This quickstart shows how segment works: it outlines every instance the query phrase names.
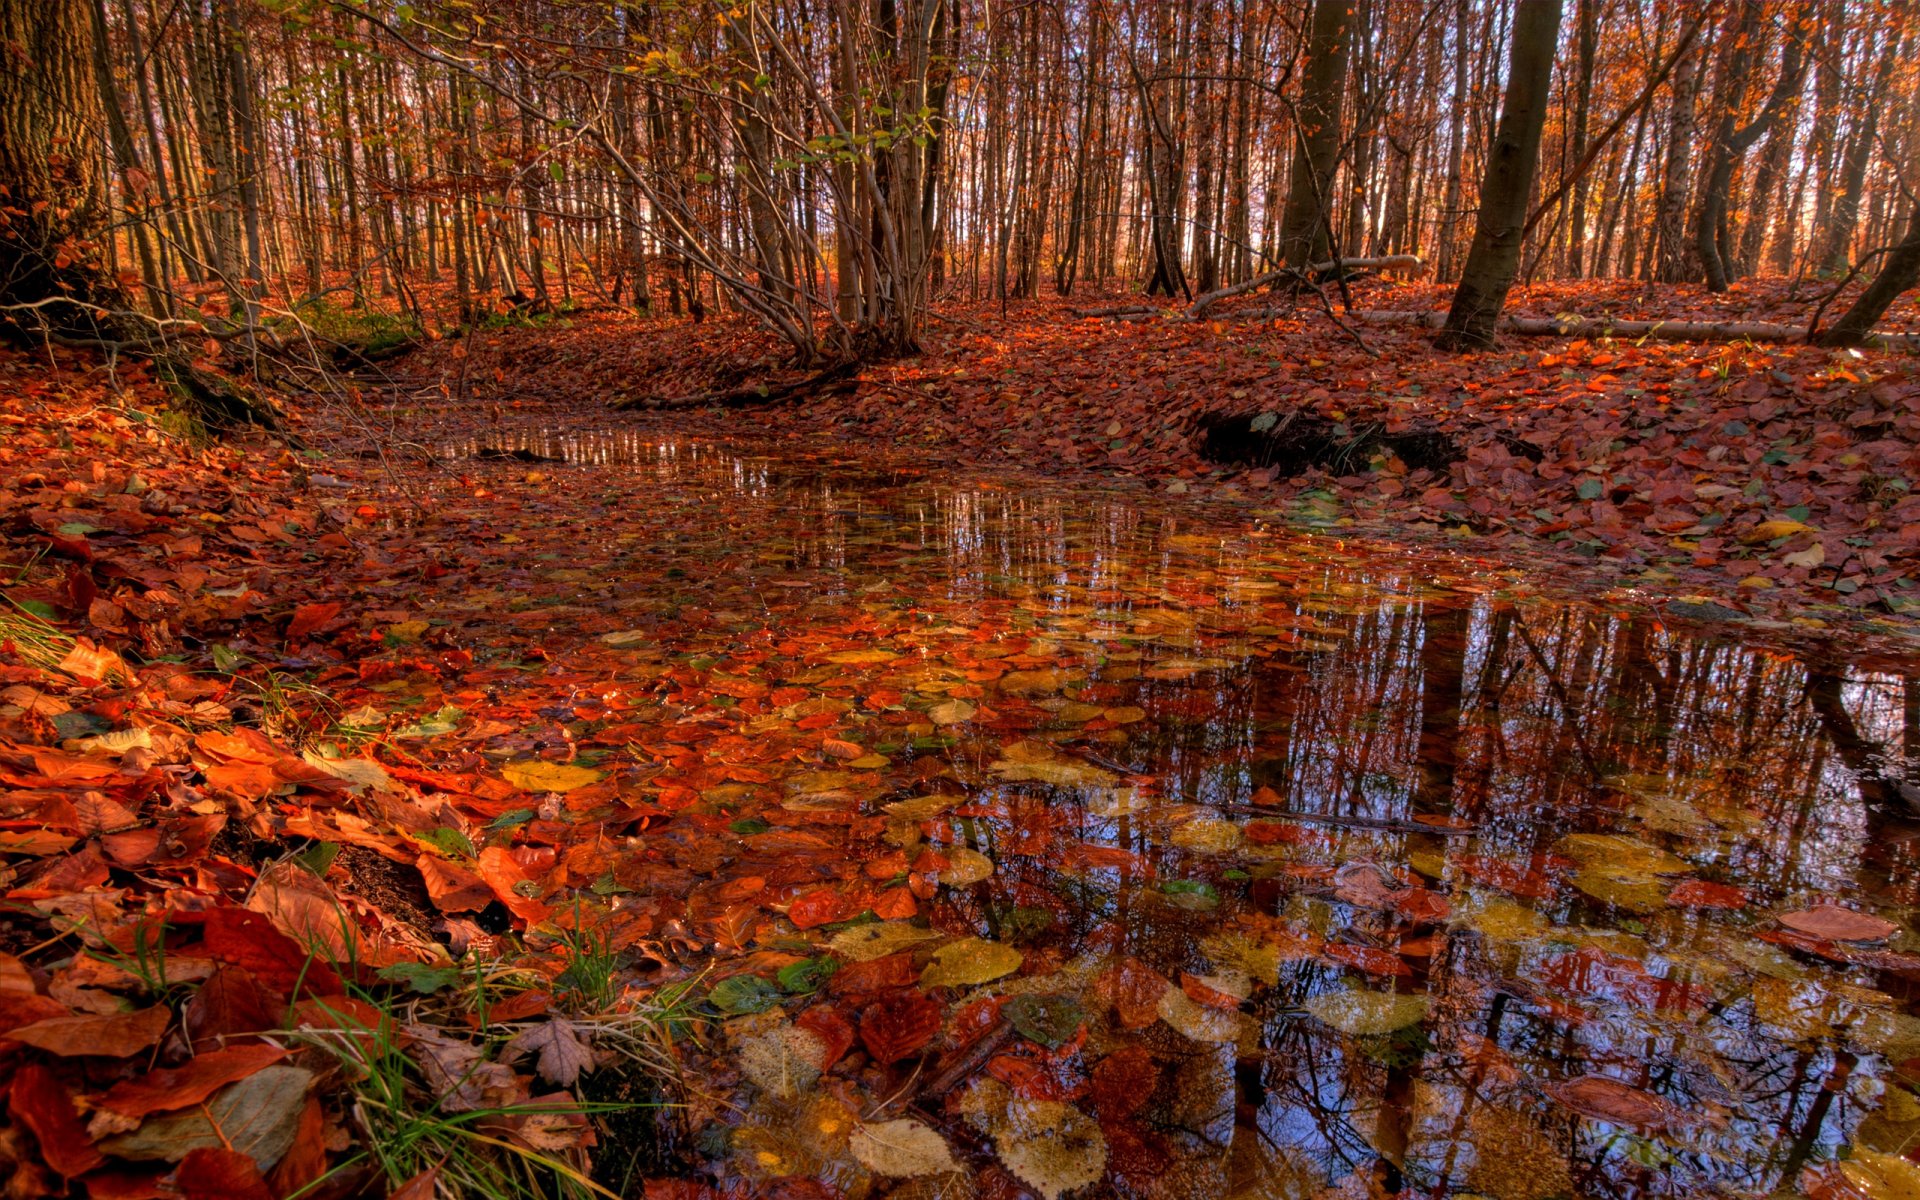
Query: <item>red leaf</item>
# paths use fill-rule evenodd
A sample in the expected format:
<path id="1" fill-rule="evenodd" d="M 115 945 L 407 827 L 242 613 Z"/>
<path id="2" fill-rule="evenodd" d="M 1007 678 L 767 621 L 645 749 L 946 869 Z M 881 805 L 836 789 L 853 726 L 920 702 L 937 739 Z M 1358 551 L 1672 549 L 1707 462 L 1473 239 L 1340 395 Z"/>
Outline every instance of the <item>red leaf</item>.
<path id="1" fill-rule="evenodd" d="M 273 1193 L 262 1176 L 255 1162 L 249 1155 L 231 1149 L 202 1147 L 188 1152 L 175 1172 L 175 1183 L 185 1200 L 275 1200 Z"/>
<path id="2" fill-rule="evenodd" d="M 1093 1069 L 1091 1079 L 1091 1104 L 1104 1126 L 1121 1120 L 1140 1110 L 1152 1097 L 1158 1087 L 1161 1071 L 1150 1050 L 1139 1044 L 1129 1044 L 1102 1059 Z"/>
<path id="3" fill-rule="evenodd" d="M 213 1038 L 232 1039 L 279 1029 L 286 1007 L 284 1000 L 262 984 L 249 972 L 237 966 L 221 965 L 191 997 L 184 1012 L 185 1028 L 194 1043 Z"/>
<path id="4" fill-rule="evenodd" d="M 310 1095 L 295 1132 L 294 1140 L 287 1151 L 271 1171 L 268 1182 L 275 1195 L 288 1196 L 303 1192 L 327 1173 L 327 1133 L 324 1107 L 318 1094 Z"/>
<path id="5" fill-rule="evenodd" d="M 809 929 L 841 919 L 852 914 L 847 911 L 847 899 L 833 888 L 821 888 L 807 893 L 793 900 L 787 912 L 788 918 L 797 929 Z"/>
<path id="6" fill-rule="evenodd" d="M 286 1056 L 284 1050 L 270 1045 L 254 1044 L 215 1050 L 197 1055 L 178 1067 L 156 1069 L 141 1077 L 117 1083 L 94 1105 L 129 1117 L 142 1117 L 154 1112 L 193 1106 L 228 1084 L 248 1076 Z"/>
<path id="7" fill-rule="evenodd" d="M 297 606 L 288 624 L 285 635 L 287 643 L 297 642 L 336 617 L 342 611 L 342 604 L 338 602 L 304 604 Z"/>
<path id="8" fill-rule="evenodd" d="M 205 915 L 205 947 L 208 956 L 216 961 L 244 968 L 262 985 L 290 999 L 297 989 L 310 994 L 335 994 L 344 990 L 337 973 L 280 930 L 266 916 L 243 909 L 227 907 L 210 910 Z"/>
<path id="9" fill-rule="evenodd" d="M 104 1164 L 105 1158 L 91 1143 L 80 1121 L 72 1096 L 46 1066 L 30 1062 L 16 1072 L 9 1091 L 9 1109 L 14 1120 L 31 1131 L 47 1164 L 64 1177 L 71 1178 Z"/>
<path id="10" fill-rule="evenodd" d="M 491 886 L 477 874 L 430 854 L 422 854 L 416 862 L 430 898 L 442 912 L 454 913 L 483 910 L 495 898 Z"/>
<path id="11" fill-rule="evenodd" d="M 912 954 L 903 952 L 863 962 L 846 963 L 829 979 L 829 991 L 836 995 L 856 995 L 914 985 L 918 977 Z"/>
<path id="12" fill-rule="evenodd" d="M 1568 1108 L 1587 1117 L 1613 1124 L 1653 1130 L 1665 1128 L 1676 1123 L 1680 1114 L 1669 1101 L 1609 1077 L 1589 1075 L 1546 1085 L 1543 1090 Z"/>
<path id="13" fill-rule="evenodd" d="M 1778 919 L 1782 925 L 1798 933 L 1825 940 L 1851 942 L 1883 941 L 1899 931 L 1897 925 L 1877 917 L 1832 904 L 1821 904 L 1807 910 L 1782 914 Z"/>
<path id="14" fill-rule="evenodd" d="M 852 1024 L 838 1009 L 828 1005 L 815 1005 L 795 1019 L 795 1025 L 812 1033 L 823 1043 L 826 1053 L 822 1069 L 830 1069 L 851 1047 L 855 1039 L 855 1031 Z"/>
<path id="15" fill-rule="evenodd" d="M 1355 967 L 1370 974 L 1381 976 L 1407 976 L 1413 972 L 1394 952 L 1382 948 L 1344 943 L 1329 943 L 1322 950 L 1323 957 L 1332 962 Z"/>
<path id="16" fill-rule="evenodd" d="M 1737 910 L 1745 907 L 1749 900 L 1744 889 L 1731 885 L 1695 879 L 1679 881 L 1668 893 L 1667 904 L 1680 907 L 1732 909 Z"/>
<path id="17" fill-rule="evenodd" d="M 390 1192 L 388 1200 L 433 1200 L 441 1168 L 436 1165 L 416 1175 Z"/>
<path id="18" fill-rule="evenodd" d="M 924 1048 L 940 1030 L 943 1006 L 916 990 L 903 990 L 869 1005 L 862 1013 L 859 1030 L 861 1041 L 875 1060 L 883 1064 L 892 1064 Z"/>

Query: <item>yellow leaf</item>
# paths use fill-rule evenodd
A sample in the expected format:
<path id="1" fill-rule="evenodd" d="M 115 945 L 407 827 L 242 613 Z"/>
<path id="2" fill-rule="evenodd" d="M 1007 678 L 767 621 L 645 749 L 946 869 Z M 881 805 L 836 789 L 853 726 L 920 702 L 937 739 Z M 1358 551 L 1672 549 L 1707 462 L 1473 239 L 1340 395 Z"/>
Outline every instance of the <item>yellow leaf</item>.
<path id="1" fill-rule="evenodd" d="M 502 774 L 507 780 L 523 790 L 539 792 L 566 792 L 597 782 L 603 777 L 600 771 L 581 765 L 533 759 L 509 763 L 502 768 Z"/>
<path id="2" fill-rule="evenodd" d="M 1764 521 L 1739 536 L 1741 542 L 1749 544 L 1772 540 L 1804 532 L 1813 532 L 1812 527 L 1797 521 L 1782 519 Z"/>

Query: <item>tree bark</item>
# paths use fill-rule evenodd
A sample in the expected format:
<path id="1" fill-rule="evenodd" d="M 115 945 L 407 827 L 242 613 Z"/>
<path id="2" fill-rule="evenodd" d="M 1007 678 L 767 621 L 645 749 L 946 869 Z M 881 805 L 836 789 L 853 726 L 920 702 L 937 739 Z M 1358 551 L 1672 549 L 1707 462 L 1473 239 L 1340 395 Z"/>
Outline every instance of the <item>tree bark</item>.
<path id="1" fill-rule="evenodd" d="M 1760 0 L 1744 0 L 1728 34 L 1731 41 L 1717 93 L 1720 111 L 1693 229 L 1693 244 L 1710 292 L 1726 292 L 1734 269 L 1728 262 L 1731 252 L 1726 227 L 1731 181 L 1735 168 L 1748 149 L 1772 127 L 1799 84 L 1804 43 L 1797 22 L 1789 20 L 1779 79 L 1758 115 L 1748 125 L 1738 128 L 1738 99 L 1751 59 L 1751 45 L 1758 32 L 1762 16 Z"/>
<path id="2" fill-rule="evenodd" d="M 1332 201 L 1331 188 L 1341 140 L 1342 108 L 1350 46 L 1350 10 L 1348 0 L 1316 0 L 1307 49 L 1308 64 L 1295 124 L 1295 153 L 1280 235 L 1281 261 L 1297 265 L 1328 257 L 1327 221 Z"/>
<path id="3" fill-rule="evenodd" d="M 88 304 L 104 299 L 112 290 L 99 269 L 106 200 L 92 131 L 100 115 L 92 18 L 82 0 L 8 0 L 0 5 L 0 186 L 8 197 L 0 209 L 0 305 L 31 304 L 62 296 Z M 93 337 L 110 336 L 87 308 L 58 302 L 30 313 L 0 313 L 0 333 L 29 344 L 41 325 Z"/>
<path id="4" fill-rule="evenodd" d="M 1873 327 L 1897 298 L 1920 282 L 1920 206 L 1909 215 L 1905 238 L 1890 250 L 1880 270 L 1869 285 L 1835 324 L 1815 337 L 1817 344 L 1832 346 L 1855 346 L 1867 341 Z"/>
<path id="5" fill-rule="evenodd" d="M 1510 71 L 1500 120 L 1481 193 L 1479 214 L 1474 241 L 1444 329 L 1436 343 L 1445 350 L 1487 347 L 1493 343 L 1494 329 L 1520 263 L 1529 195 L 1536 170 L 1549 99 L 1553 63 L 1562 11 L 1561 0 L 1520 0 L 1514 23 Z"/>

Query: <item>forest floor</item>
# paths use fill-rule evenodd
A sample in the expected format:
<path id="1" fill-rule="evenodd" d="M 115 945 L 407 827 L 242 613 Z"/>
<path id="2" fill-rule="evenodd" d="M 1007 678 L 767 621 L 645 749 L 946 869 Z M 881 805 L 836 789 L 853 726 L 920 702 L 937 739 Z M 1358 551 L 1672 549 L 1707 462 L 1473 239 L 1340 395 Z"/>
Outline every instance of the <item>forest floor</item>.
<path id="1" fill-rule="evenodd" d="M 1478 554 L 1577 566 L 1590 588 L 1637 587 L 1650 602 L 1675 599 L 1802 625 L 1920 609 L 1920 359 L 1908 353 L 1835 351 L 1790 344 L 1700 344 L 1508 336 L 1490 353 L 1439 354 L 1425 331 L 1352 323 L 1349 335 L 1303 299 L 1295 316 L 1244 321 L 1239 314 L 1272 307 L 1270 296 L 1221 304 L 1203 321 L 1081 319 L 1073 314 L 1135 297 L 941 307 L 929 322 L 925 354 L 862 371 L 858 387 L 772 408 L 622 412 L 607 422 L 677 436 L 866 449 L 931 465 L 984 463 L 1240 504 L 1260 519 L 1464 546 Z M 643 403 L 785 378 L 778 346 L 732 322 L 687 323 L 605 313 L 537 320 L 430 347 L 395 367 L 389 396 L 472 398 L 501 428 L 619 401 Z M 1742 284 L 1727 294 L 1625 283 L 1536 286 L 1514 294 L 1510 314 L 1805 324 L 1819 293 L 1774 282 Z M 1385 311 L 1445 311 L 1447 289 L 1369 281 L 1355 288 L 1355 307 Z M 1920 323 L 1920 309 L 1905 303 L 1889 316 L 1889 332 Z"/>
<path id="2" fill-rule="evenodd" d="M 514 1195 L 516 1172 L 550 1172 L 575 1189 L 589 1153 L 665 1179 L 711 1154 L 592 1123 L 572 1101 L 648 1102 L 665 1032 L 725 1018 L 735 1054 L 700 1070 L 774 1099 L 797 1072 L 836 1073 L 805 1134 L 880 1175 L 946 1172 L 967 1137 L 1037 1171 L 1025 1134 L 936 1109 L 979 1070 L 1053 1113 L 1116 1174 L 1159 1178 L 1175 1153 L 1122 1103 L 1164 1059 L 1105 1041 L 1090 1085 L 1088 1030 L 1166 1025 L 1202 1042 L 1240 1021 L 1245 979 L 1034 939 L 1020 952 L 985 937 L 966 890 L 996 870 L 983 854 L 913 828 L 1008 820 L 1007 843 L 1053 872 L 1143 878 L 1244 838 L 1300 848 L 1291 878 L 1327 890 L 1353 847 L 1275 820 L 1232 830 L 1183 803 L 1167 863 L 1063 832 L 1019 787 L 1147 796 L 1157 784 L 1106 759 L 1153 724 L 1138 689 L 1203 680 L 1235 655 L 1324 654 L 1332 635 L 1268 584 L 1242 589 L 1235 554 L 1306 590 L 1407 544 L 1429 551 L 1405 592 L 1365 599 L 1572 591 L 1817 642 L 1909 655 L 1920 591 L 1920 381 L 1909 358 L 1789 347 L 1585 344 L 1515 337 L 1487 355 L 1441 356 L 1408 330 L 1361 328 L 1366 348 L 1324 319 L 1089 321 L 1052 302 L 942 309 L 922 357 L 869 367 L 852 390 L 773 409 L 606 412 L 610 398 L 672 397 L 793 374 L 766 340 L 723 321 L 696 326 L 603 313 L 537 319 L 433 344 L 297 415 L 304 449 L 258 434 L 212 445 L 188 439 L 144 367 L 63 351 L 0 353 L 0 927 L 0 1064 L 13 1069 L 0 1148 L 22 1200 L 82 1185 L 98 1200 L 347 1194 L 379 1178 L 412 1200 L 446 1187 Z M 791 495 L 721 494 L 712 463 L 686 476 L 465 456 L 546 428 L 731 447 L 790 463 L 863 461 L 933 479 L 964 471 L 1001 491 L 1116 492 L 1163 523 L 1219 531 L 1230 562 L 1178 540 L 1113 587 L 1161 613 L 1164 662 L 1091 682 L 1078 641 L 1026 629 L 1019 604 L 935 588 L 920 550 L 869 532 L 855 589 L 811 578 Z M 1406 867 L 1343 896 L 1387 921 L 1384 945 L 1249 926 L 1316 969 L 1393 980 L 1436 953 L 1448 901 Z M 735 1194 L 834 1195 L 757 1184 L 830 1169 L 782 1165 L 800 1135 L 759 1110 L 712 1179 Z M 1763 935 L 1832 963 L 1914 973 L 1920 958 L 1830 940 L 1831 915 Z M 1691 875 L 1663 899 L 1684 863 L 1628 882 L 1678 909 L 1744 907 L 1749 891 Z M 1572 887 L 1570 858 L 1469 862 L 1522 897 Z M 1576 1079 L 1563 1104 L 1576 1113 L 1666 1113 L 1663 1098 Z M 1620 312 L 1738 314 L 1730 302 L 1617 290 Z M 1249 874 L 1224 858 L 1163 890 L 1182 901 L 1242 887 Z M 1438 290 L 1373 284 L 1363 307 L 1434 306 Z M 1091 1151 L 1042 1171 L 1041 1194 L 1072 1188 Z M 1574 298 L 1542 287 L 1515 306 L 1548 314 Z M 986 1167 L 982 1194 L 1019 1195 L 1006 1169 Z M 990 781 L 1013 792 L 942 816 Z M 1278 525 L 1311 531 L 1299 545 L 1258 541 Z M 1105 1132 L 1064 1102 L 1091 1094 Z M 1042 893 L 1010 882 L 1015 915 Z M 713 1096 L 693 1117 L 735 1120 Z M 714 1194 L 660 1183 L 649 1198 Z"/>

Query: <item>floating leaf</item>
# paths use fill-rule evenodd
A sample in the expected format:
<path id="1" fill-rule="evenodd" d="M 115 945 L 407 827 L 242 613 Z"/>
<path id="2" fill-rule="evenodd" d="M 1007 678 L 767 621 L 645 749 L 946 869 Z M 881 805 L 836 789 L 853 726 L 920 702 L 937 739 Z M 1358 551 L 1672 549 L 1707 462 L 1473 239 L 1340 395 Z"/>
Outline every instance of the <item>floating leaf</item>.
<path id="1" fill-rule="evenodd" d="M 1383 992 L 1370 989 L 1354 989 L 1324 993 L 1311 998 L 1304 1003 L 1307 1011 L 1324 1023 L 1345 1033 L 1357 1035 L 1380 1035 L 1413 1025 L 1426 1017 L 1429 1004 L 1427 996 Z"/>
<path id="2" fill-rule="evenodd" d="M 1686 862 L 1669 853 L 1641 840 L 1622 835 L 1577 833 L 1564 836 L 1555 846 L 1556 851 L 1587 866 L 1604 868 L 1612 872 L 1646 875 L 1678 875 L 1688 873 L 1691 869 Z"/>
<path id="3" fill-rule="evenodd" d="M 1778 917 L 1779 923 L 1802 934 L 1833 941 L 1864 942 L 1883 941 L 1899 931 L 1898 926 L 1881 918 L 1833 904 L 1821 904 L 1806 910 L 1782 914 Z"/>
<path id="4" fill-rule="evenodd" d="M 826 1064 L 828 1051 L 821 1038 L 811 1030 L 792 1024 L 784 1023 L 762 1033 L 742 1039 L 738 1045 L 736 1058 L 742 1074 L 769 1095 L 778 1099 L 794 1099 L 814 1086 Z"/>
<path id="5" fill-rule="evenodd" d="M 1004 1011 L 1016 1031 L 1026 1038 L 1051 1049 L 1058 1047 L 1072 1039 L 1085 1019 L 1085 1011 L 1076 999 L 1062 995 L 1027 994 L 1015 996 L 1007 1002 Z"/>
<path id="6" fill-rule="evenodd" d="M 1174 846 L 1205 853 L 1223 853 L 1237 848 L 1242 840 L 1242 832 L 1239 826 L 1231 821 L 1215 818 L 1201 818 L 1176 826 L 1171 832 L 1168 839 Z"/>
<path id="7" fill-rule="evenodd" d="M 866 665 L 890 662 L 900 658 L 899 653 L 873 648 L 834 652 L 825 656 L 828 662 L 843 665 Z"/>
<path id="8" fill-rule="evenodd" d="M 862 1043 L 877 1062 L 890 1064 L 922 1050 L 940 1030 L 943 1012 L 941 1005 L 923 993 L 911 990 L 904 990 L 884 997 L 868 1006 L 861 1014 L 859 1033 Z"/>
<path id="9" fill-rule="evenodd" d="M 937 883 L 955 886 L 966 886 L 981 882 L 992 876 L 995 869 L 993 861 L 985 855 L 965 847 L 952 847 L 944 851 L 949 865 L 929 874 Z"/>
<path id="10" fill-rule="evenodd" d="M 1604 1122 L 1647 1130 L 1660 1130 L 1675 1124 L 1681 1114 L 1670 1101 L 1607 1076 L 1588 1075 L 1544 1086 L 1543 1090 L 1565 1106 L 1582 1115 Z"/>
<path id="11" fill-rule="evenodd" d="M 1009 946 L 976 938 L 967 938 L 941 947 L 921 975 L 921 984 L 926 987 L 971 985 L 985 983 L 1012 973 L 1022 964 L 1023 956 L 1019 951 Z"/>
<path id="12" fill-rule="evenodd" d="M 827 944 L 830 950 L 854 962 L 865 962 L 885 957 L 921 943 L 941 940 L 944 935 L 932 930 L 918 927 L 904 921 L 888 921 L 855 926 L 838 932 Z"/>
<path id="13" fill-rule="evenodd" d="M 1206 1043 L 1224 1043 L 1236 1041 L 1247 1024 L 1243 1014 L 1197 1003 L 1179 988 L 1170 987 L 1160 996 L 1157 1012 L 1167 1025 L 1191 1040 Z"/>

